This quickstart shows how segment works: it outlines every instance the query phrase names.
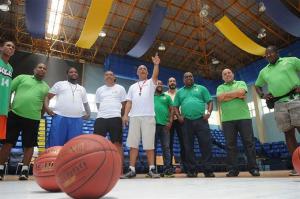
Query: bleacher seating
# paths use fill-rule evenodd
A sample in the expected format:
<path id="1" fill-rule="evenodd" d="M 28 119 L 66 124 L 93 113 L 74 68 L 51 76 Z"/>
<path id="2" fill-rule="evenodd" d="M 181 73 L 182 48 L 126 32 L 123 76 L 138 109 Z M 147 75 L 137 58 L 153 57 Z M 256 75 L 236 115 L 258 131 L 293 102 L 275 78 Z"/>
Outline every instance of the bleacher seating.
<path id="1" fill-rule="evenodd" d="M 265 159 L 271 158 L 288 159 L 290 156 L 286 144 L 283 142 L 279 142 L 267 143 L 261 144 L 257 138 L 255 138 L 255 146 L 258 157 L 262 157 Z M 220 130 L 213 129 L 211 133 L 213 141 L 213 147 L 212 151 L 213 157 L 213 162 L 216 167 L 219 167 L 215 170 L 221 171 L 225 170 L 226 166 L 226 152 L 225 148 L 226 142 L 223 132 Z M 47 143 L 47 139 L 51 125 L 51 117 L 46 116 L 44 121 L 40 124 L 39 143 L 39 151 L 43 151 Z M 141 145 L 140 144 L 139 151 L 139 157 L 137 163 L 137 171 L 143 172 L 147 168 L 147 163 L 146 154 Z M 21 136 L 12 152 L 12 157 L 17 156 L 18 160 L 14 161 L 14 158 L 12 158 L 10 164 L 17 164 L 20 158 L 20 154 L 22 154 Z M 123 132 L 123 144 L 124 152 L 125 164 L 128 164 L 129 158 L 129 149 L 126 145 L 126 141 L 128 132 L 128 128 L 125 128 Z M 89 134 L 93 133 L 94 119 L 89 119 L 91 120 L 84 121 L 83 126 L 82 132 L 85 134 Z M 174 139 L 174 144 L 173 148 L 175 160 L 180 160 L 180 149 L 178 137 L 175 135 Z M 238 148 L 241 153 L 242 164 L 245 164 L 246 160 L 243 154 L 244 151 L 242 142 L 240 137 L 238 137 L 237 142 Z M 198 145 L 197 139 L 195 139 L 195 154 L 200 160 L 201 155 L 201 151 Z M 156 155 L 161 156 L 162 154 L 162 150 L 160 144 L 161 143 L 157 143 L 156 151 Z"/>

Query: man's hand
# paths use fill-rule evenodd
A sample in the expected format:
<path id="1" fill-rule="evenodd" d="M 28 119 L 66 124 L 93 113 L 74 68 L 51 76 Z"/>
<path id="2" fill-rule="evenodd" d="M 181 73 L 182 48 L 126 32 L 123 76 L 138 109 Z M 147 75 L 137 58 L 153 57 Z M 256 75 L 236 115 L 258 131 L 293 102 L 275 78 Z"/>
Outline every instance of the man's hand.
<path id="1" fill-rule="evenodd" d="M 166 125 L 166 127 L 169 131 L 171 129 L 172 123 L 173 122 L 168 122 Z"/>
<path id="2" fill-rule="evenodd" d="M 50 116 L 54 116 L 56 114 L 52 111 L 54 110 L 51 110 L 50 108 L 46 110 L 47 114 Z"/>
<path id="3" fill-rule="evenodd" d="M 178 116 L 178 119 L 179 123 L 183 124 L 184 122 L 184 118 L 182 116 Z"/>
<path id="4" fill-rule="evenodd" d="M 208 113 L 204 115 L 203 118 L 204 120 L 208 120 L 211 114 L 209 113 Z"/>
<path id="5" fill-rule="evenodd" d="M 300 86 L 297 86 L 294 91 L 294 92 L 299 94 L 300 92 Z"/>
<path id="6" fill-rule="evenodd" d="M 262 99 L 269 100 L 273 98 L 273 95 L 269 93 L 270 94 L 264 94 L 262 98 Z"/>
<path id="7" fill-rule="evenodd" d="M 125 114 L 122 118 L 123 127 L 125 127 L 129 125 L 129 117 L 126 115 Z"/>
<path id="8" fill-rule="evenodd" d="M 159 65 L 160 63 L 160 59 L 158 55 L 157 54 L 153 57 L 152 58 L 153 64 L 155 65 Z"/>
<path id="9" fill-rule="evenodd" d="M 88 120 L 90 118 L 90 114 L 86 114 L 82 117 L 84 120 Z"/>

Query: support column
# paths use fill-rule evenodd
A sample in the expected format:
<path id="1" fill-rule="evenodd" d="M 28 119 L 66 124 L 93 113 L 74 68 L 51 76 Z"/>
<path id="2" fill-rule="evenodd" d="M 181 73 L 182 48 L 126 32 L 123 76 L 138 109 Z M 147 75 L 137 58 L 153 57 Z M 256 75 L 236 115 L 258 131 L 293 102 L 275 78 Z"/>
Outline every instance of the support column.
<path id="1" fill-rule="evenodd" d="M 260 97 L 258 95 L 256 92 L 255 87 L 254 85 L 251 86 L 253 99 L 254 104 L 256 117 L 256 125 L 258 132 L 258 136 L 261 143 L 265 143 L 266 139 L 265 137 L 266 133 L 265 134 L 265 129 L 263 121 L 263 110 Z"/>

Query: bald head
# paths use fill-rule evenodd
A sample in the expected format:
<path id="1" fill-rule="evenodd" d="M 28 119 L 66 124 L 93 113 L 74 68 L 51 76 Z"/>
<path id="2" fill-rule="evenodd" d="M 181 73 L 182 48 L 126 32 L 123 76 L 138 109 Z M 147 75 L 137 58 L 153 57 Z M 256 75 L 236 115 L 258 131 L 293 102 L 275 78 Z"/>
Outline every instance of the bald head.
<path id="1" fill-rule="evenodd" d="M 137 70 L 137 74 L 139 78 L 139 80 L 146 80 L 148 75 L 148 71 L 146 66 L 144 65 L 140 65 Z"/>
<path id="2" fill-rule="evenodd" d="M 229 83 L 233 81 L 234 79 L 234 73 L 228 68 L 227 68 L 223 70 L 222 73 L 222 79 L 223 79 L 225 83 Z"/>

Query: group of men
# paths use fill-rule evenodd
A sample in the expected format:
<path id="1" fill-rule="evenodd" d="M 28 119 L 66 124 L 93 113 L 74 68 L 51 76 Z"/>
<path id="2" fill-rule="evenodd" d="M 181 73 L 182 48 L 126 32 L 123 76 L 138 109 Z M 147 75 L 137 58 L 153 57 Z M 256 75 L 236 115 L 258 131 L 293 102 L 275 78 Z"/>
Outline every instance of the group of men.
<path id="1" fill-rule="evenodd" d="M 106 71 L 104 75 L 105 84 L 96 90 L 97 118 L 94 125 L 94 133 L 105 137 L 109 133 L 112 142 L 118 150 L 123 162 L 122 134 L 124 125 L 129 125 L 127 145 L 130 149 L 129 169 L 121 178 L 132 178 L 136 176 L 135 166 L 138 157 L 139 147 L 141 141 L 146 154 L 149 167 L 147 177 L 154 178 L 174 176 L 172 164 L 174 135 L 176 132 L 179 139 L 181 163 L 188 177 L 198 177 L 198 161 L 194 153 L 194 141 L 196 137 L 201 151 L 201 161 L 205 177 L 215 177 L 212 165 L 212 139 L 209 127 L 208 121 L 213 109 L 212 97 L 206 87 L 196 84 L 192 72 L 185 72 L 183 78 L 184 86 L 177 91 L 176 84 L 176 79 L 172 77 L 168 80 L 168 91 L 163 92 L 163 82 L 158 80 L 160 59 L 157 54 L 152 59 L 154 65 L 152 76 L 148 80 L 148 70 L 146 66 L 140 65 L 137 70 L 139 80 L 130 87 L 127 94 L 123 86 L 116 83 L 116 77 L 112 71 Z M 59 81 L 50 89 L 43 80 L 48 67 L 44 64 L 39 64 L 35 67 L 33 76 L 27 75 L 19 75 L 11 83 L 12 75 L 12 67 L 8 64 L 9 59 L 14 53 L 15 47 L 13 43 L 9 41 L 3 44 L 0 62 L 0 89 L 1 95 L 0 118 L 0 138 L 4 143 L 0 151 L 0 181 L 4 174 L 4 164 L 7 160 L 10 150 L 16 142 L 21 130 L 24 150 L 23 165 L 19 180 L 24 180 L 28 179 L 28 168 L 33 152 L 33 147 L 37 145 L 37 137 L 39 121 L 45 110 L 52 118 L 52 123 L 47 147 L 62 145 L 70 139 L 81 134 L 83 119 L 88 119 L 91 113 L 84 88 L 78 84 L 78 71 L 72 67 L 67 70 L 67 81 Z M 269 63 L 260 73 L 255 84 L 259 95 L 262 99 L 271 100 L 275 103 L 275 118 L 279 128 L 285 133 L 287 145 L 291 154 L 298 144 L 295 135 L 295 128 L 300 129 L 300 80 L 298 74 L 300 70 L 300 60 L 294 57 L 286 58 L 279 57 L 276 47 L 271 46 L 266 49 L 266 57 Z M 233 72 L 229 69 L 223 69 L 222 76 L 224 83 L 217 88 L 217 99 L 221 106 L 221 120 L 226 142 L 228 171 L 226 177 L 234 177 L 239 175 L 237 141 L 238 134 L 241 136 L 248 162 L 248 168 L 251 176 L 260 176 L 256 160 L 254 138 L 251 119 L 246 100 L 247 86 L 244 81 L 235 81 Z M 161 144 L 163 153 L 164 170 L 162 175 L 158 175 L 155 164 L 155 150 L 158 140 Z M 53 109 L 49 107 L 49 100 L 55 96 L 57 101 Z M 11 93 L 15 93 L 11 109 L 8 113 Z M 270 94 L 264 94 L 262 88 L 267 83 Z"/>

